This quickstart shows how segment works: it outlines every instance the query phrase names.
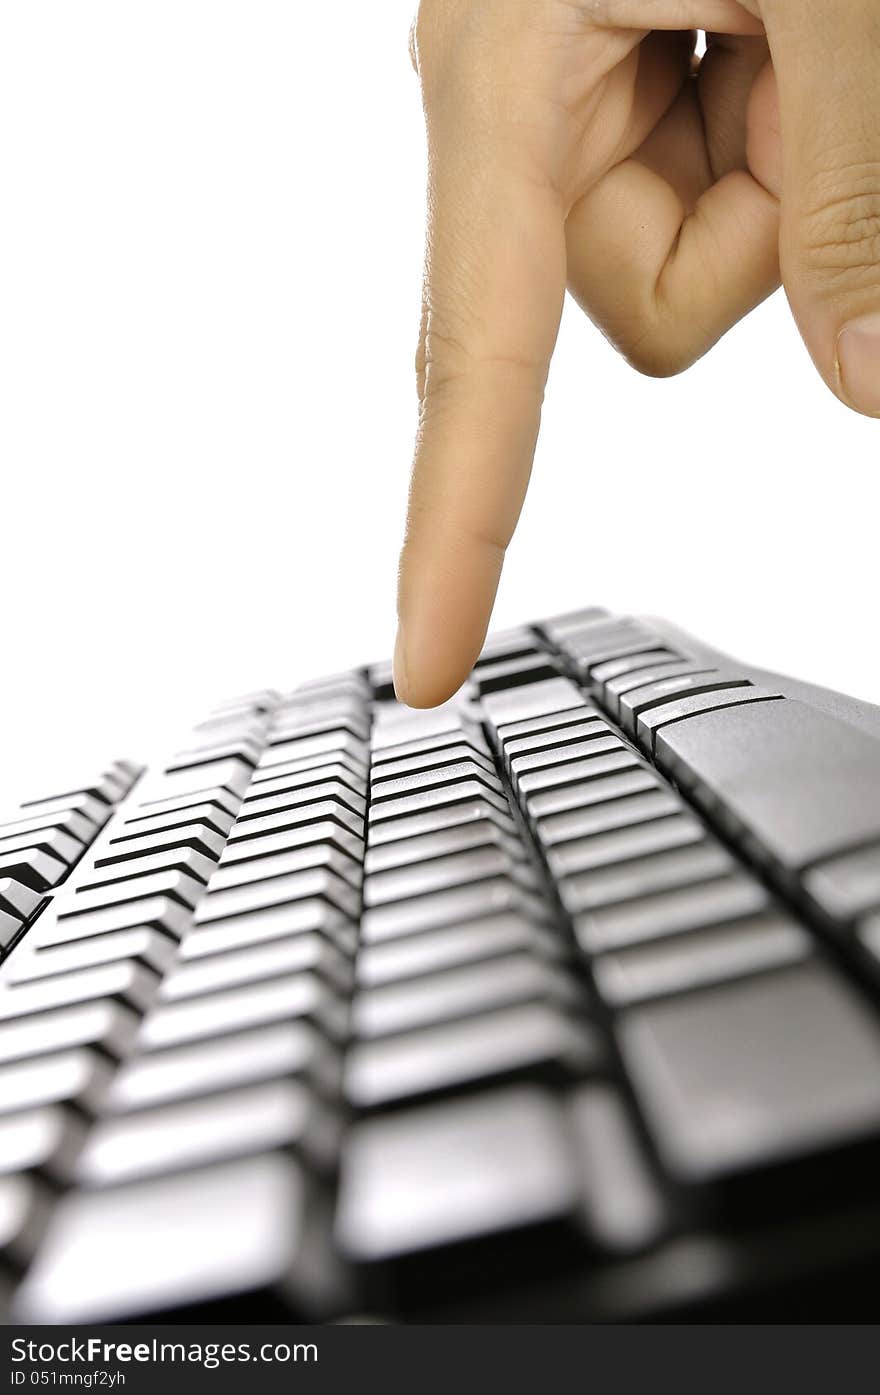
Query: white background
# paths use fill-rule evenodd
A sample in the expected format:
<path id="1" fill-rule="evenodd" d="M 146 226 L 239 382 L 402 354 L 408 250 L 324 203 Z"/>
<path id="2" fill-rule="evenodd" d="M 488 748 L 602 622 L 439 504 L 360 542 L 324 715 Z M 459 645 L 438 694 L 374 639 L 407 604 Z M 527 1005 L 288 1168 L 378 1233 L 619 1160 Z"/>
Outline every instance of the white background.
<path id="1" fill-rule="evenodd" d="M 0 457 L 2 461 L 2 769 L 8 787 L 39 757 L 151 753 L 159 731 L 181 732 L 215 699 L 252 686 L 278 685 L 391 652 L 395 572 L 414 422 L 412 363 L 419 300 L 424 163 L 419 96 L 406 51 L 413 0 L 300 0 L 0 3 Z M 552 374 L 532 490 L 504 577 L 495 618 L 502 625 L 589 603 L 664 615 L 742 657 L 880 700 L 877 611 L 880 425 L 853 417 L 819 383 L 780 297 L 776 297 L 679 381 L 641 380 L 569 306 Z"/>

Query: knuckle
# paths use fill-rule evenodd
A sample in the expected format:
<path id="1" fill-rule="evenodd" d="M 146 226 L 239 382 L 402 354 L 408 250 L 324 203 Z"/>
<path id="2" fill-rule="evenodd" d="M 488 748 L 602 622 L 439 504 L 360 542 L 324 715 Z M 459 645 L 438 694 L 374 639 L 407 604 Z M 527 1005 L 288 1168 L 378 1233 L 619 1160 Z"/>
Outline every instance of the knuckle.
<path id="1" fill-rule="evenodd" d="M 822 279 L 876 277 L 880 266 L 880 159 L 847 166 L 838 164 L 831 176 L 816 178 L 808 194 L 800 234 L 802 255 L 807 273 Z"/>
<path id="2" fill-rule="evenodd" d="M 446 395 L 459 396 L 464 392 L 489 394 L 500 393 L 542 398 L 546 382 L 546 366 L 541 357 L 513 347 L 505 348 L 472 347 L 460 336 L 430 328 L 426 338 L 423 362 L 423 378 L 426 396 L 436 403 Z"/>
<path id="3" fill-rule="evenodd" d="M 661 379 L 671 378 L 679 375 L 689 369 L 699 355 L 668 331 L 668 327 L 656 325 L 641 333 L 637 339 L 621 348 L 625 358 L 638 372 L 647 377 Z"/>

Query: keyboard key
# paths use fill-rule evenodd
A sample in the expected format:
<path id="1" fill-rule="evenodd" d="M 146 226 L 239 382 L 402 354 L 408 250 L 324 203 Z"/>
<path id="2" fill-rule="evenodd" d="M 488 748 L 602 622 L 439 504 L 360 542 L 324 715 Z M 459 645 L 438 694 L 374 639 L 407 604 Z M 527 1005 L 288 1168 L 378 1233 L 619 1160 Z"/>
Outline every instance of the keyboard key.
<path id="1" fill-rule="evenodd" d="M 769 896 L 762 884 L 744 873 L 733 871 L 727 876 L 662 890 L 596 908 L 576 918 L 576 930 L 579 943 L 587 954 L 592 955 L 690 931 L 702 929 L 741 917 L 761 912 L 769 906 Z"/>
<path id="2" fill-rule="evenodd" d="M 587 1230 L 594 1242 L 610 1253 L 623 1255 L 637 1252 L 658 1239 L 670 1223 L 667 1204 L 623 1103 L 618 1094 L 607 1085 L 592 1082 L 575 1090 L 569 1102 L 569 1117 L 577 1148 L 577 1167 Z"/>
<path id="3" fill-rule="evenodd" d="M 332 754 L 344 752 L 359 757 L 363 756 L 365 741 L 338 727 L 317 737 L 289 740 L 277 745 L 270 745 L 264 753 L 259 762 L 260 771 L 274 770 L 276 766 L 290 762 L 300 762 L 319 756 L 324 758 L 325 763 Z"/>
<path id="4" fill-rule="evenodd" d="M 601 719 L 602 715 L 594 705 L 584 700 L 581 705 L 561 712 L 556 712 L 537 717 L 532 717 L 498 726 L 495 731 L 496 744 L 506 753 L 509 745 L 521 739 L 535 736 L 556 734 L 562 742 L 567 738 L 569 730 L 573 727 L 580 727 L 594 719 Z"/>
<path id="5" fill-rule="evenodd" d="M 517 779 L 518 797 L 530 805 L 532 796 L 538 792 L 557 789 L 565 785 L 588 781 L 619 771 L 641 766 L 639 758 L 615 736 L 591 743 L 593 753 L 589 758 L 526 773 Z"/>
<path id="6" fill-rule="evenodd" d="M 353 1007 L 353 1030 L 360 1038 L 375 1038 L 472 1015 L 496 1008 L 537 1000 L 572 1004 L 578 996 L 574 980 L 559 968 L 526 954 L 514 954 L 489 960 L 481 964 L 455 968 L 421 977 L 419 981 L 363 990 L 356 997 Z"/>
<path id="7" fill-rule="evenodd" d="M 869 1007 L 825 964 L 815 960 L 799 967 L 634 1009 L 621 1019 L 618 1036 L 637 1096 L 663 1160 L 673 1175 L 686 1182 L 707 1182 L 876 1136 L 880 1123 L 880 1029 Z"/>
<path id="8" fill-rule="evenodd" d="M 144 1050 L 155 1050 L 275 1022 L 300 1018 L 313 1021 L 332 1036 L 341 1036 L 344 1028 L 342 1005 L 332 992 L 312 974 L 302 973 L 284 976 L 272 981 L 247 985 L 201 997 L 162 1004 L 149 1014 L 141 1026 L 140 1045 Z"/>
<path id="9" fill-rule="evenodd" d="M 6 859 L 15 853 L 31 848 L 35 848 L 55 858 L 68 867 L 80 857 L 83 852 L 83 842 L 59 828 L 48 828 L 39 831 L 29 830 L 20 834 L 0 839 L 0 858 Z"/>
<path id="10" fill-rule="evenodd" d="M 75 818 L 77 827 L 82 827 L 82 820 L 87 821 L 95 831 L 106 823 L 112 811 L 104 801 L 90 794 L 77 793 L 59 798 L 53 798 L 23 805 L 15 818 L 0 825 L 3 832 L 10 833 L 24 830 L 29 827 L 35 829 L 62 825 Z"/>
<path id="11" fill-rule="evenodd" d="M 636 730 L 637 720 L 642 714 L 675 699 L 697 694 L 730 690 L 750 686 L 749 681 L 745 677 L 732 675 L 714 667 L 682 674 L 666 675 L 654 681 L 645 681 L 620 695 L 618 710 L 619 719 L 627 731 L 632 733 Z"/>
<path id="12" fill-rule="evenodd" d="M 635 629 L 629 631 L 621 630 L 594 642 L 573 641 L 567 646 L 572 664 L 580 679 L 586 685 L 592 684 L 592 672 L 613 660 L 653 652 L 657 643 L 657 637 Z"/>
<path id="13" fill-rule="evenodd" d="M 13 943 L 20 934 L 23 927 L 23 922 L 17 915 L 13 915 L 6 911 L 0 909 L 0 956 L 4 953 Z"/>
<path id="14" fill-rule="evenodd" d="M 48 1206 L 48 1198 L 40 1184 L 30 1176 L 15 1174 L 0 1179 L 0 1264 L 6 1272 L 22 1268 L 28 1261 L 45 1222 Z"/>
<path id="15" fill-rule="evenodd" d="M 649 684 L 692 674 L 703 674 L 708 670 L 705 662 L 685 660 L 675 660 L 629 672 L 604 682 L 603 703 L 615 720 L 620 720 L 620 701 L 625 694 Z"/>
<path id="16" fill-rule="evenodd" d="M 337 1215 L 337 1237 L 346 1255 L 364 1264 L 439 1247 L 489 1233 L 534 1227 L 537 1222 L 570 1218 L 577 1209 L 579 1193 L 574 1154 L 560 1109 L 550 1094 L 536 1087 L 520 1086 L 355 1124 L 345 1145 Z"/>
<path id="17" fill-rule="evenodd" d="M 535 826 L 540 843 L 548 847 L 618 829 L 632 827 L 678 813 L 685 807 L 679 797 L 670 789 L 658 788 L 648 792 L 617 798 L 601 804 L 589 804 L 576 809 L 539 819 Z"/>
<path id="18" fill-rule="evenodd" d="M 304 856 L 311 856 L 316 859 L 313 865 L 322 865 L 321 849 L 325 847 L 339 850 L 358 864 L 363 860 L 363 839 L 334 823 L 325 821 L 233 843 L 227 844 L 220 858 L 220 868 L 243 862 L 258 863 L 260 859 L 300 849 L 304 850 Z"/>
<path id="19" fill-rule="evenodd" d="M 614 644 L 629 643 L 646 638 L 649 634 L 638 621 L 630 617 L 612 616 L 595 617 L 591 615 L 580 621 L 570 619 L 562 625 L 554 621 L 552 632 L 546 625 L 542 627 L 566 652 L 588 655 Z"/>
<path id="20" fill-rule="evenodd" d="M 362 837 L 364 830 L 364 818 L 354 814 L 337 800 L 325 800 L 287 810 L 252 818 L 236 823 L 230 834 L 229 843 L 234 844 L 265 835 L 300 828 L 328 821 L 335 823 L 352 834 Z"/>
<path id="21" fill-rule="evenodd" d="M 65 1153 L 70 1153 L 82 1134 L 82 1128 L 78 1121 L 57 1105 L 47 1105 L 0 1117 L 0 1174 L 6 1177 L 10 1174 L 49 1169 Z"/>
<path id="22" fill-rule="evenodd" d="M 487 773 L 484 762 L 481 766 L 475 759 L 467 759 L 440 769 L 431 769 L 393 778 L 375 778 L 370 791 L 371 815 L 378 801 L 392 800 L 424 790 L 432 790 L 445 787 L 457 781 L 473 780 L 498 793 L 502 787 L 493 767 Z"/>
<path id="23" fill-rule="evenodd" d="M 399 778 L 425 771 L 441 771 L 464 762 L 470 762 L 490 775 L 495 776 L 495 768 L 487 750 L 461 742 L 395 759 L 372 764 L 373 789 L 386 780 Z"/>
<path id="24" fill-rule="evenodd" d="M 207 735 L 231 733 L 255 736 L 264 736 L 268 728 L 268 722 L 265 714 L 246 710 L 244 711 L 233 711 L 208 718 L 195 724 L 193 731 Z"/>
<path id="25" fill-rule="evenodd" d="M 271 711 L 277 704 L 280 698 L 278 691 L 273 689 L 263 689 L 227 699 L 220 703 L 213 709 L 214 713 L 227 713 L 232 710 L 245 709 L 257 712 Z"/>
<path id="26" fill-rule="evenodd" d="M 496 878 L 423 896 L 367 909 L 362 916 L 361 933 L 364 944 L 372 944 L 402 935 L 418 933 L 460 920 L 510 911 L 527 913 L 538 908 L 538 903 L 527 895 L 517 883 L 508 877 Z"/>
<path id="27" fill-rule="evenodd" d="M 15 1018 L 0 1024 L 0 1062 L 9 1062 L 43 1054 L 63 1051 L 67 1048 L 94 1045 L 99 1047 L 104 1054 L 115 1056 L 122 1055 L 132 1043 L 138 1020 L 134 1011 L 111 998 L 84 1002 L 29 1016 Z"/>
<path id="28" fill-rule="evenodd" d="M 313 844 L 256 858 L 229 862 L 212 873 L 210 884 L 211 893 L 229 887 L 241 886 L 299 872 L 327 869 L 358 891 L 363 877 L 360 859 L 356 859 L 328 844 Z"/>
<path id="29" fill-rule="evenodd" d="M 515 951 L 522 951 L 550 959 L 560 957 L 562 947 L 553 940 L 552 932 L 515 913 L 507 913 L 470 921 L 459 922 L 451 926 L 362 947 L 358 955 L 357 970 L 359 982 L 366 987 L 385 984 L 441 970 L 488 959 Z"/>
<path id="30" fill-rule="evenodd" d="M 628 795 L 662 788 L 660 781 L 648 767 L 633 763 L 631 768 L 618 773 L 560 787 L 529 795 L 526 801 L 526 812 L 533 820 L 616 800 Z"/>
<path id="31" fill-rule="evenodd" d="M 115 868 L 124 875 L 128 863 L 139 859 L 166 854 L 173 860 L 188 852 L 200 855 L 214 862 L 225 846 L 226 835 L 218 833 L 206 820 L 198 823 L 177 825 L 168 829 L 141 831 L 111 839 L 93 865 L 97 868 Z"/>
<path id="32" fill-rule="evenodd" d="M 309 788 L 336 779 L 354 793 L 365 796 L 367 785 L 366 776 L 352 768 L 351 764 L 338 759 L 332 759 L 328 762 L 289 773 L 282 773 L 264 778 L 250 786 L 243 801 L 244 805 L 252 805 L 264 798 L 269 798 L 281 793 Z"/>
<path id="33" fill-rule="evenodd" d="M 748 686 L 741 686 L 679 698 L 646 711 L 637 719 L 636 729 L 639 742 L 654 751 L 658 732 L 670 725 L 680 724 L 691 717 L 707 712 L 745 705 L 772 703 L 782 700 L 782 695 L 763 688 Z"/>
<path id="34" fill-rule="evenodd" d="M 282 760 L 264 768 L 257 767 L 253 774 L 253 779 L 248 792 L 253 797 L 263 789 L 277 789 L 280 780 L 303 774 L 312 774 L 330 764 L 340 766 L 352 776 L 365 782 L 368 772 L 365 753 L 341 750 L 317 753 L 313 756 L 296 759 Z"/>
<path id="35" fill-rule="evenodd" d="M 206 819 L 215 823 L 219 832 L 224 830 L 219 816 L 235 817 L 242 801 L 240 796 L 222 788 L 213 787 L 140 801 L 135 807 L 139 811 L 128 816 L 123 823 L 135 825 L 146 824 L 147 820 L 165 818 L 169 825 L 173 821 L 170 816 L 190 810 L 192 820 Z"/>
<path id="36" fill-rule="evenodd" d="M 45 948 L 34 947 L 31 953 L 17 957 L 11 971 L 11 982 L 23 982 L 123 960 L 144 965 L 160 974 L 164 973 L 176 955 L 176 944 L 172 939 L 156 930 L 145 927 L 135 927 Z"/>
<path id="37" fill-rule="evenodd" d="M 499 830 L 512 835 L 516 832 L 509 808 L 500 808 L 481 799 L 478 792 L 475 796 L 466 796 L 449 803 L 432 807 L 407 816 L 372 823 L 369 832 L 370 849 L 391 842 L 398 844 L 401 840 L 451 828 L 459 828 L 476 821 L 490 820 Z"/>
<path id="38" fill-rule="evenodd" d="M 308 1233 L 304 1226 L 308 1197 L 300 1163 L 277 1152 L 112 1189 L 76 1192 L 61 1201 L 19 1293 L 14 1311 L 15 1321 L 30 1323 L 82 1323 L 113 1320 L 278 1285 L 314 1315 L 308 1295 L 317 1278 L 297 1258 Z M 217 1225 L 221 1216 L 235 1216 L 235 1225 Z"/>
<path id="39" fill-rule="evenodd" d="M 44 810 L 51 805 L 73 797 L 88 796 L 110 805 L 115 804 L 125 796 L 142 770 L 141 766 L 125 761 L 113 762 L 96 780 L 89 777 L 69 782 L 66 787 L 57 790 L 51 795 L 38 799 L 23 801 L 21 809 Z"/>
<path id="40" fill-rule="evenodd" d="M 144 793 L 149 795 L 149 802 L 164 801 L 181 798 L 187 795 L 199 794 L 207 798 L 212 798 L 223 792 L 240 797 L 244 794 L 252 776 L 252 766 L 245 760 L 231 758 L 215 761 L 195 768 L 166 773 L 156 778 L 149 788 L 145 788 Z"/>
<path id="41" fill-rule="evenodd" d="M 279 812 L 283 812 L 323 801 L 332 801 L 342 806 L 363 823 L 366 811 L 366 801 L 339 780 L 333 780 L 302 789 L 276 794 L 270 797 L 262 797 L 257 801 L 243 803 L 235 828 L 239 831 L 250 821 Z"/>
<path id="42" fill-rule="evenodd" d="M 611 619 L 607 611 L 600 607 L 591 606 L 553 617 L 541 623 L 539 630 L 557 644 L 563 644 L 568 635 L 582 629 L 589 624 L 608 623 Z"/>
<path id="43" fill-rule="evenodd" d="M 503 743 L 504 763 L 509 767 L 515 758 L 547 751 L 553 751 L 579 743 L 610 732 L 608 724 L 597 714 L 587 714 L 585 719 L 567 726 L 507 739 Z"/>
<path id="44" fill-rule="evenodd" d="M 354 918 L 360 911 L 360 897 L 357 891 L 327 868 L 318 868 L 274 877 L 262 881 L 210 891 L 197 910 L 195 920 L 198 926 L 275 906 L 282 906 L 297 900 L 321 896 Z"/>
<path id="45" fill-rule="evenodd" d="M 838 920 L 847 920 L 875 907 L 880 907 L 880 843 L 872 847 L 839 856 L 823 863 L 806 874 L 804 881 L 805 888 L 814 901 L 829 915 Z"/>
<path id="46" fill-rule="evenodd" d="M 647 652 L 658 647 L 660 640 L 637 621 L 627 617 L 611 619 L 602 623 L 592 623 L 569 631 L 561 642 L 561 646 L 569 656 L 574 659 L 583 673 L 588 674 L 593 667 L 612 659 L 642 652 Z"/>
<path id="47" fill-rule="evenodd" d="M 166 1105 L 98 1122 L 90 1131 L 75 1168 L 75 1180 L 84 1186 L 104 1186 L 133 1181 L 148 1176 L 275 1148 L 299 1151 L 310 1166 L 327 1167 L 336 1152 L 339 1125 L 332 1124 L 327 1110 L 321 1111 L 313 1095 L 300 1081 L 276 1080 L 174 1105 Z"/>
<path id="48" fill-rule="evenodd" d="M 508 814 L 508 806 L 499 786 L 497 791 L 478 778 L 461 780 L 433 789 L 417 791 L 395 799 L 388 799 L 376 804 L 371 804 L 369 813 L 370 841 L 374 840 L 374 828 L 378 823 L 402 820 L 407 816 L 430 810 L 434 811 L 445 805 L 457 804 L 477 799 L 486 808 L 491 808 L 503 814 Z M 393 832 L 390 836 L 401 836 Z"/>
<path id="49" fill-rule="evenodd" d="M 12 879 L 38 892 L 43 892 L 57 886 L 66 876 L 68 869 L 64 862 L 42 850 L 37 845 L 5 852 L 0 848 L 0 879 Z"/>
<path id="50" fill-rule="evenodd" d="M 153 928 L 174 939 L 178 939 L 192 920 L 192 911 L 190 907 L 167 896 L 144 896 L 114 905 L 88 910 L 66 913 L 62 918 L 53 907 L 42 915 L 31 933 L 35 938 L 35 945 L 44 946 L 69 943 L 74 940 L 132 928 Z"/>
<path id="51" fill-rule="evenodd" d="M 20 1017 L 70 1004 L 104 998 L 111 998 L 140 1009 L 148 1003 L 154 994 L 157 977 L 141 966 L 123 961 L 10 986 L 0 994 L 0 1021 Z"/>
<path id="52" fill-rule="evenodd" d="M 309 680 L 300 684 L 293 690 L 283 696 L 282 701 L 286 703 L 293 702 L 308 702 L 322 700 L 344 694 L 359 696 L 365 701 L 369 698 L 370 690 L 367 681 L 358 670 L 346 670 L 339 673 Z"/>
<path id="53" fill-rule="evenodd" d="M 21 924 L 30 918 L 43 899 L 38 892 L 10 877 L 0 877 L 0 908 L 5 914 L 14 918 Z"/>
<path id="54" fill-rule="evenodd" d="M 3 1065 L 0 1069 L 0 1114 L 11 1114 L 48 1104 L 65 1102 L 85 1108 L 105 1086 L 112 1072 L 111 1066 L 100 1058 L 94 1050 L 83 1048 L 42 1056 L 36 1056 Z"/>
<path id="55" fill-rule="evenodd" d="M 269 728 L 269 742 L 277 747 L 291 741 L 302 741 L 306 738 L 324 737 L 332 732 L 342 732 L 365 742 L 370 734 L 370 722 L 365 704 L 346 697 L 337 697 L 324 703 L 290 704 L 277 710 Z"/>
<path id="56" fill-rule="evenodd" d="M 321 737 L 329 731 L 341 731 L 366 742 L 370 731 L 363 703 L 353 702 L 349 699 L 337 699 L 336 702 L 309 704 L 303 707 L 286 707 L 277 711 L 269 729 L 269 744 L 277 747 L 290 741 L 300 741 L 305 737 Z"/>
<path id="57" fill-rule="evenodd" d="M 565 879 L 592 870 L 701 842 L 705 837 L 705 830 L 695 818 L 684 814 L 675 814 L 649 823 L 639 823 L 634 826 L 614 829 L 550 847 L 546 854 L 551 871 L 561 879 L 560 892 L 565 900 Z"/>
<path id="58" fill-rule="evenodd" d="M 181 945 L 181 959 L 191 959 L 305 933 L 318 933 L 326 936 L 345 953 L 353 953 L 356 943 L 356 931 L 348 917 L 337 908 L 318 898 L 308 898 L 291 904 L 238 915 L 233 918 L 196 927 L 186 934 Z"/>
<path id="59" fill-rule="evenodd" d="M 66 810 L 53 815 L 39 815 L 0 824 L 0 853 L 8 848 L 34 845 L 45 846 L 45 839 L 57 831 L 75 840 L 82 845 L 90 844 L 99 830 L 99 825 L 75 810 Z M 38 833 L 39 837 L 31 836 Z"/>
<path id="60" fill-rule="evenodd" d="M 160 992 L 161 1001 L 170 1001 L 306 970 L 317 974 L 342 993 L 350 992 L 353 975 L 350 963 L 331 942 L 316 935 L 302 934 L 295 936 L 179 963 L 164 979 Z"/>
<path id="61" fill-rule="evenodd" d="M 501 659 L 511 659 L 533 654 L 536 650 L 536 635 L 529 627 L 516 627 L 505 631 L 494 632 L 487 637 L 475 667 L 496 662 Z"/>
<path id="62" fill-rule="evenodd" d="M 222 838 L 226 837 L 234 821 L 235 814 L 215 802 L 203 801 L 175 809 L 162 809 L 153 813 L 140 813 L 127 819 L 123 826 L 124 830 L 110 840 L 113 844 L 145 834 L 167 833 L 172 830 L 198 824 Z"/>
<path id="63" fill-rule="evenodd" d="M 771 912 L 729 924 L 690 932 L 670 939 L 605 954 L 594 960 L 592 970 L 600 995 L 612 1008 L 621 1008 L 641 1001 L 696 989 L 795 963 L 807 958 L 812 952 L 812 944 L 806 932 L 786 915 Z"/>
<path id="64" fill-rule="evenodd" d="M 55 900 L 56 913 L 60 922 L 106 908 L 117 908 L 126 902 L 155 897 L 162 897 L 190 908 L 194 908 L 205 893 L 205 883 L 189 873 L 173 869 L 111 883 L 106 886 L 99 885 L 89 889 L 77 889 Z"/>
<path id="65" fill-rule="evenodd" d="M 308 1023 L 292 1020 L 141 1055 L 122 1064 L 100 1099 L 101 1112 L 115 1114 L 198 1097 L 253 1083 L 282 1078 L 301 1078 L 328 1098 L 336 1095 L 341 1081 L 341 1061 L 338 1053 Z"/>
<path id="66" fill-rule="evenodd" d="M 857 927 L 856 932 L 858 940 L 872 957 L 873 961 L 880 961 L 880 912 L 864 918 Z"/>
<path id="67" fill-rule="evenodd" d="M 714 878 L 732 871 L 735 865 L 730 855 L 718 845 L 706 841 L 641 858 L 587 871 L 570 877 L 560 884 L 560 893 L 568 911 L 572 914 L 644 896 L 666 889 L 671 889 Z"/>
<path id="68" fill-rule="evenodd" d="M 459 1021 L 434 1026 L 387 1039 L 357 1043 L 349 1050 L 345 1070 L 347 1096 L 354 1107 L 370 1108 L 502 1077 L 515 1076 L 559 1080 L 596 1070 L 603 1057 L 598 1035 L 584 1022 L 575 1022 L 555 1007 L 541 1003 L 530 1003 Z"/>
<path id="69" fill-rule="evenodd" d="M 583 708 L 584 698 L 574 684 L 564 677 L 556 677 L 539 682 L 488 695 L 481 700 L 481 707 L 492 727 L 497 728 L 514 722 L 560 712 L 572 708 Z"/>
<path id="70" fill-rule="evenodd" d="M 512 860 L 507 849 L 496 845 L 457 852 L 446 856 L 375 873 L 367 878 L 364 895 L 365 906 L 377 906 L 392 903 L 406 898 L 463 886 L 477 881 L 511 872 Z"/>
<path id="71" fill-rule="evenodd" d="M 530 655 L 488 662 L 476 669 L 472 675 L 471 681 L 480 696 L 517 687 L 547 679 L 552 680 L 558 676 L 558 667 L 551 655 L 544 653 L 534 653 Z"/>
<path id="72" fill-rule="evenodd" d="M 392 869 L 400 868 L 415 864 L 420 867 L 435 858 L 441 858 L 473 849 L 488 848 L 503 849 L 511 859 L 521 855 L 521 849 L 516 839 L 506 833 L 487 816 L 461 825 L 405 838 L 370 847 L 366 855 L 365 872 L 370 876 Z"/>
<path id="73" fill-rule="evenodd" d="M 265 743 L 261 740 L 241 736 L 220 741 L 207 742 L 202 746 L 183 750 L 174 757 L 165 768 L 166 774 L 184 770 L 193 770 L 220 760 L 232 758 L 254 767 L 262 751 Z"/>
<path id="74" fill-rule="evenodd" d="M 463 745 L 469 750 L 486 757 L 488 750 L 479 727 L 464 726 L 448 718 L 443 724 L 443 731 L 389 744 L 381 744 L 381 732 L 378 741 L 374 735 L 371 753 L 371 766 L 376 775 L 388 765 L 419 756 L 440 757 L 448 750 Z"/>
<path id="75" fill-rule="evenodd" d="M 591 675 L 593 686 L 603 687 L 615 678 L 641 673 L 656 666 L 681 662 L 680 656 L 665 648 L 660 648 L 626 656 L 595 666 Z M 646 683 L 654 680 L 646 678 Z"/>
<path id="76" fill-rule="evenodd" d="M 216 860 L 190 848 L 181 848 L 142 855 L 87 870 L 77 879 L 77 895 L 88 891 L 106 888 L 111 896 L 114 888 L 130 890 L 132 879 L 144 879 L 160 872 L 185 872 L 188 876 L 205 885 L 214 870 Z"/>
<path id="77" fill-rule="evenodd" d="M 622 742 L 603 724 L 597 723 L 591 738 L 576 743 L 554 746 L 544 750 L 514 757 L 510 762 L 511 781 L 519 789 L 522 778 L 535 771 L 544 771 L 557 766 L 567 766 L 577 761 L 620 749 Z"/>
<path id="78" fill-rule="evenodd" d="M 858 728 L 791 698 L 781 702 L 763 702 L 693 717 L 664 729 L 657 737 L 657 759 L 675 779 L 721 818 L 733 838 L 748 835 L 757 854 L 761 852 L 789 872 L 860 845 L 880 840 L 880 743 Z"/>

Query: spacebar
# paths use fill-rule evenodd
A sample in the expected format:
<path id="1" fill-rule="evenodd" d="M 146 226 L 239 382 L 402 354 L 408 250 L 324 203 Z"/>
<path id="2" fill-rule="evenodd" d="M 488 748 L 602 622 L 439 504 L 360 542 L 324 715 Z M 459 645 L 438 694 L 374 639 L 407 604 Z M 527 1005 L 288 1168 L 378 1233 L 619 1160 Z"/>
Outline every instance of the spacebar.
<path id="1" fill-rule="evenodd" d="M 756 703 L 702 713 L 660 729 L 654 755 L 663 769 L 717 819 L 735 841 L 747 838 L 752 854 L 763 855 L 781 871 L 790 874 L 833 854 L 880 838 L 880 742 L 858 729 L 794 699 Z"/>

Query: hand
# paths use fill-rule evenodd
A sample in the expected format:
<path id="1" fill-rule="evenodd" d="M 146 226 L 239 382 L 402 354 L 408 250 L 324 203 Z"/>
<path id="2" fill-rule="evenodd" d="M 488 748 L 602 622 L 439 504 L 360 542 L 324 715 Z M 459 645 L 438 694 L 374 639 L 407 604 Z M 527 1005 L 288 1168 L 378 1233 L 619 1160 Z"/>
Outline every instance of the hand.
<path id="1" fill-rule="evenodd" d="M 436 705 L 460 686 L 482 646 L 505 552 L 520 513 L 532 462 L 545 383 L 566 287 L 612 342 L 643 372 L 667 376 L 688 366 L 779 284 L 780 271 L 797 323 L 821 375 L 842 400 L 865 414 L 880 416 L 880 4 L 871 0 L 423 0 L 413 32 L 413 58 L 421 80 L 428 130 L 429 220 L 421 337 L 417 360 L 420 420 L 400 578 L 395 680 L 399 697 L 414 706 Z M 696 65 L 693 28 L 708 30 L 707 55 Z"/>

